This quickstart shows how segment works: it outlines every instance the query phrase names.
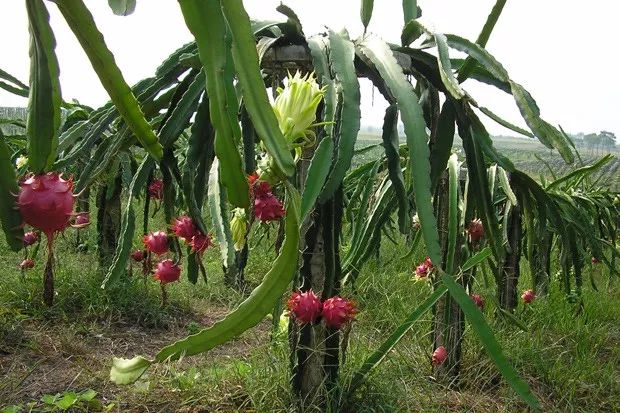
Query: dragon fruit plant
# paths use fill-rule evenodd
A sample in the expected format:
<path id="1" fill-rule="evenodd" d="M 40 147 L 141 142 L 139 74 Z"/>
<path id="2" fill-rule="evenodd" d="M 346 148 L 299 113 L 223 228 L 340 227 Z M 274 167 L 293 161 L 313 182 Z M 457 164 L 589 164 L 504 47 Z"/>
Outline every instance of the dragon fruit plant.
<path id="1" fill-rule="evenodd" d="M 316 135 L 313 129 L 320 124 L 315 123 L 317 109 L 324 96 L 325 88 L 319 88 L 314 75 L 310 73 L 303 75 L 298 71 L 293 75 L 288 75 L 286 87 L 277 89 L 278 95 L 271 106 L 284 140 L 280 144 L 295 154 L 294 163 L 299 160 L 303 149 L 315 145 Z M 282 182 L 284 175 L 279 169 L 273 157 L 266 149 L 262 141 L 260 147 L 265 151 L 260 156 L 257 171 L 248 177 L 248 182 L 250 189 L 251 209 L 255 218 L 264 223 L 280 220 L 286 214 L 282 202 L 273 194 L 274 186 Z M 234 239 L 236 250 L 242 250 L 248 230 L 254 220 L 248 223 L 246 212 L 239 208 L 233 214 L 230 224 Z"/>
<path id="2" fill-rule="evenodd" d="M 466 312 L 487 348 L 498 347 L 483 319 L 465 290 L 457 283 L 458 267 L 467 262 L 456 257 L 462 233 L 454 229 L 440 232 L 451 238 L 440 244 L 432 197 L 451 150 L 450 145 L 429 147 L 428 131 L 443 130 L 453 137 L 456 127 L 461 136 L 468 170 L 476 173 L 470 185 L 473 212 L 485 219 L 470 222 L 466 232 L 474 250 L 487 239 L 498 263 L 503 254 L 487 173 L 486 159 L 501 163 L 511 172 L 511 184 L 521 179 L 521 194 L 544 193 L 536 184 L 528 181 L 496 152 L 475 109 L 476 105 L 461 85 L 475 71 L 513 96 L 530 130 L 569 161 L 573 155 L 561 132 L 540 117 L 534 98 L 483 48 L 505 2 L 499 0 L 476 43 L 455 35 L 436 33 L 420 23 L 415 2 L 402 2 L 405 28 L 398 48 L 367 32 L 358 39 L 350 39 L 348 33 L 331 31 L 305 39 L 318 80 L 310 73 L 290 75 L 270 106 L 263 75 L 278 84 L 279 74 L 261 72 L 255 37 L 273 39 L 267 30 L 255 34 L 241 0 L 211 1 L 185 0 L 178 2 L 194 41 L 159 69 L 155 84 L 180 68 L 180 54 L 190 54 L 203 66 L 180 81 L 175 76 L 157 92 L 190 86 L 180 94 L 183 105 L 169 105 L 157 137 L 150 126 L 162 108 L 146 113 L 149 105 L 126 83 L 83 0 L 53 2 L 80 41 L 109 94 L 119 116 L 110 118 L 113 125 L 127 125 L 123 133 L 110 133 L 106 142 L 117 143 L 131 134 L 138 140 L 129 152 L 137 151 L 142 162 L 133 177 L 122 221 L 135 226 L 132 202 L 147 186 L 149 198 L 164 204 L 167 220 L 172 219 L 178 197 L 163 161 L 159 165 L 165 180 L 151 178 L 166 149 L 178 148 L 177 140 L 192 122 L 182 186 L 190 216 L 197 220 L 204 200 L 193 191 L 206 187 L 196 165 L 207 166 L 216 157 L 217 210 L 214 216 L 228 225 L 228 204 L 238 209 L 233 213 L 226 258 L 245 247 L 252 222 L 280 222 L 285 235 L 279 256 L 256 290 L 229 316 L 194 336 L 165 347 L 152 359 L 115 360 L 111 379 L 124 383 L 137 379 L 151 364 L 207 351 L 259 323 L 288 288 L 308 290 L 300 270 L 299 247 L 307 223 L 320 233 L 332 233 L 331 252 L 322 255 L 343 277 L 306 292 L 293 294 L 287 305 L 295 321 L 290 330 L 312 329 L 324 335 L 324 348 L 311 347 L 311 342 L 299 342 L 298 350 L 330 355 L 320 366 L 304 366 L 308 357 L 297 358 L 292 383 L 301 400 L 314 400 L 315 389 L 296 390 L 306 383 L 321 383 L 337 389 L 340 330 L 356 316 L 356 306 L 339 295 L 342 284 L 355 282 L 356 274 L 379 243 L 382 217 L 398 214 L 400 231 L 408 233 L 413 205 L 419 219 L 414 223 L 432 260 L 418 265 L 420 277 L 433 274 L 435 290 L 423 308 L 431 308 L 448 290 Z M 55 166 L 61 103 L 58 66 L 45 1 L 27 1 L 33 42 L 48 59 L 31 59 L 28 166 L 39 178 Z M 351 165 L 361 118 L 359 76 L 367 76 L 390 103 L 385 115 L 384 133 L 385 167 L 359 169 L 360 193 L 380 175 L 383 182 L 364 206 L 359 205 L 353 224 L 355 240 L 348 249 L 340 249 L 343 205 L 354 185 L 342 185 Z M 212 242 L 201 222 L 194 222 L 203 232 L 194 233 L 189 221 L 183 218 L 173 224 L 177 240 L 161 230 L 145 235 L 145 250 L 159 258 L 153 275 L 163 286 L 180 279 L 179 260 L 166 257 L 181 239 L 198 257 Z M 494 351 L 494 359 L 513 388 L 534 408 L 536 401 L 500 352 Z M 130 254 L 131 233 L 119 241 L 115 262 L 106 274 L 106 282 L 120 279 Z M 449 344 L 437 343 L 431 360 L 437 366 L 450 363 L 460 354 Z M 31 224 L 46 234 L 50 248 L 55 235 L 69 224 L 74 203 L 59 203 L 68 214 L 51 229 Z M 14 230 L 15 214 L 5 207 L 0 212 L 7 238 L 20 245 L 20 230 Z M 304 43 L 305 34 L 289 22 L 286 26 L 272 25 L 280 37 L 295 36 L 291 44 Z M 238 113 L 247 113 L 255 139 L 248 146 L 238 121 Z M 361 17 L 365 29 L 372 15 L 372 2 L 363 1 Z M 469 55 L 456 67 L 449 49 Z M 384 353 L 363 364 L 370 370 L 386 357 Z M 399 144 L 398 122 L 403 124 L 407 145 Z M 0 142 L 0 167 L 10 158 Z M 457 201 L 449 223 L 459 223 Z M 257 180 L 248 184 L 245 176 L 257 169 Z M 218 225 L 216 236 L 223 239 L 228 228 Z M 106 163 L 92 163 L 93 169 L 106 170 Z M 3 179 L 7 174 L 0 170 L 0 186 L 10 188 Z M 254 167 L 256 147 L 260 150 L 258 168 Z M 188 108 L 185 121 L 176 109 Z M 106 152 L 104 159 L 115 158 L 116 153 Z M 71 190 L 54 196 L 66 199 Z M 228 37 L 231 43 L 212 41 Z M 309 276 L 320 281 L 324 273 Z M 317 236 L 309 248 L 320 244 Z M 392 348 L 398 338 L 382 348 Z M 238 152 L 243 138 L 244 155 Z M 14 205 L 10 198 L 1 205 Z"/>

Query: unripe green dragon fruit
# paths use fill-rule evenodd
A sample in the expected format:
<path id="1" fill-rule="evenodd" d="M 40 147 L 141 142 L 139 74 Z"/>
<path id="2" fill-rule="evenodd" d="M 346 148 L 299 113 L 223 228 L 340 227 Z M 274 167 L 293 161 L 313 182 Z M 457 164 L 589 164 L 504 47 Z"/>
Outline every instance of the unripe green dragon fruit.
<path id="1" fill-rule="evenodd" d="M 243 208 L 235 208 L 233 211 L 233 216 L 230 223 L 232 235 L 232 238 L 234 242 L 234 247 L 236 251 L 242 250 L 246 242 L 247 223 L 247 214 Z"/>

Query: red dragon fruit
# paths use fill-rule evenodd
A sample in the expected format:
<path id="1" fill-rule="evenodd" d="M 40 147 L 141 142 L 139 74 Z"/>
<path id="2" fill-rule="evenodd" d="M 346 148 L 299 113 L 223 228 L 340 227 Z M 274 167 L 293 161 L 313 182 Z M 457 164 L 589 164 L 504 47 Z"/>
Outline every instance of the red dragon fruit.
<path id="1" fill-rule="evenodd" d="M 421 263 L 421 264 L 417 266 L 415 272 L 416 278 L 421 279 L 425 278 L 427 277 L 429 272 L 429 268 L 425 263 Z"/>
<path id="2" fill-rule="evenodd" d="M 81 212 L 83 213 L 78 213 L 76 216 L 75 222 L 72 226 L 75 228 L 83 228 L 89 225 L 90 225 L 89 213 L 85 212 Z"/>
<path id="3" fill-rule="evenodd" d="M 271 186 L 268 182 L 262 181 L 255 181 L 252 185 L 252 192 L 255 198 L 260 198 L 273 195 L 272 194 L 272 190 Z"/>
<path id="4" fill-rule="evenodd" d="M 267 222 L 277 220 L 281 218 L 285 215 L 285 211 L 281 202 L 273 195 L 271 186 L 268 182 L 262 181 L 258 181 L 258 178 L 254 175 L 250 175 L 248 178 L 252 195 L 254 200 L 254 212 L 256 217 L 263 222 Z"/>
<path id="5" fill-rule="evenodd" d="M 475 219 L 470 222 L 470 223 L 468 227 L 467 232 L 472 243 L 476 242 L 481 239 L 484 235 L 484 228 L 482 223 L 480 219 Z"/>
<path id="6" fill-rule="evenodd" d="M 163 181 L 160 179 L 155 179 L 149 184 L 148 188 L 148 192 L 151 199 L 158 200 L 162 200 L 163 198 Z"/>
<path id="7" fill-rule="evenodd" d="M 305 292 L 293 292 L 287 303 L 287 306 L 290 312 L 290 316 L 296 320 L 299 324 L 308 323 L 314 323 L 321 314 L 322 305 L 319 299 L 311 289 Z"/>
<path id="8" fill-rule="evenodd" d="M 183 215 L 173 220 L 171 227 L 172 231 L 180 238 L 184 239 L 188 243 L 190 243 L 193 237 L 199 233 L 193 221 L 189 216 Z"/>
<path id="9" fill-rule="evenodd" d="M 254 205 L 254 211 L 257 218 L 263 222 L 273 221 L 281 218 L 285 215 L 285 211 L 282 204 L 272 193 L 268 195 L 260 198 L 255 198 Z"/>
<path id="10" fill-rule="evenodd" d="M 131 257 L 134 261 L 139 262 L 143 261 L 145 257 L 145 255 L 143 250 L 136 250 L 131 253 Z"/>
<path id="11" fill-rule="evenodd" d="M 433 265 L 431 258 L 427 256 L 424 261 L 424 265 L 430 270 L 432 270 L 434 266 Z"/>
<path id="12" fill-rule="evenodd" d="M 34 267 L 35 266 L 35 262 L 31 259 L 25 259 L 19 264 L 20 268 L 22 271 L 30 269 Z"/>
<path id="13" fill-rule="evenodd" d="M 484 307 L 484 299 L 478 294 L 473 294 L 470 296 L 472 300 L 475 304 L 481 311 Z"/>
<path id="14" fill-rule="evenodd" d="M 160 255 L 164 254 L 169 251 L 168 238 L 167 234 L 163 231 L 156 231 L 144 236 L 143 241 L 146 249 L 151 252 Z"/>
<path id="15" fill-rule="evenodd" d="M 53 172 L 28 177 L 20 184 L 21 188 L 18 198 L 20 212 L 25 222 L 31 226 L 44 232 L 48 240 L 48 244 L 51 249 L 55 234 L 63 230 L 67 227 L 72 216 L 75 199 L 72 192 L 73 186 L 72 179 L 64 180 L 60 174 Z"/>
<path id="16" fill-rule="evenodd" d="M 193 236 L 190 242 L 190 245 L 192 249 L 192 252 L 202 254 L 209 246 L 213 245 L 212 241 L 210 236 L 204 234 L 198 233 Z"/>
<path id="17" fill-rule="evenodd" d="M 355 304 L 351 301 L 338 296 L 334 296 L 324 301 L 322 314 L 326 325 L 331 328 L 340 329 L 345 324 L 353 320 L 357 311 Z"/>
<path id="18" fill-rule="evenodd" d="M 154 276 L 156 280 L 160 281 L 162 285 L 163 284 L 174 282 L 179 280 L 181 273 L 181 267 L 170 259 L 166 259 L 158 263 Z"/>
<path id="19" fill-rule="evenodd" d="M 75 198 L 72 192 L 73 186 L 72 179 L 64 180 L 60 174 L 55 172 L 47 172 L 49 173 L 29 176 L 19 182 L 20 190 L 17 201 L 21 215 L 25 223 L 45 233 L 47 240 L 48 256 L 44 272 L 44 289 L 43 294 L 45 303 L 52 307 L 54 296 L 53 265 L 54 260 L 53 251 L 54 236 L 68 227 L 73 213 Z"/>
<path id="20" fill-rule="evenodd" d="M 448 356 L 448 353 L 444 346 L 438 346 L 440 347 L 436 348 L 432 355 L 432 362 L 433 366 L 438 366 L 444 363 Z"/>
<path id="21" fill-rule="evenodd" d="M 25 246 L 30 246 L 35 244 L 39 239 L 39 235 L 35 232 L 32 231 L 25 233 L 23 238 L 23 242 Z"/>
<path id="22" fill-rule="evenodd" d="M 533 290 L 529 289 L 527 290 L 525 290 L 521 296 L 521 297 L 525 304 L 529 304 L 533 302 L 535 300 L 536 296 Z"/>
<path id="23" fill-rule="evenodd" d="M 596 265 L 600 263 L 600 262 L 596 257 L 592 257 L 591 259 L 591 263 L 594 265 Z"/>

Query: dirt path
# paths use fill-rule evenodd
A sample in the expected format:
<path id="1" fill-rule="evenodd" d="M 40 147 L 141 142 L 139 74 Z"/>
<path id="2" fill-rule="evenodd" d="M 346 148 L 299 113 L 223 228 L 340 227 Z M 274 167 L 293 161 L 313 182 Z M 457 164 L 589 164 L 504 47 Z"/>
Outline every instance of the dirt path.
<path id="1" fill-rule="evenodd" d="M 98 393 L 97 398 L 105 405 L 111 403 L 115 404 L 113 411 L 202 411 L 182 408 L 183 395 L 172 393 L 158 379 L 171 367 L 180 371 L 205 363 L 211 365 L 224 364 L 232 359 L 243 360 L 253 348 L 267 342 L 269 323 L 265 322 L 230 343 L 216 348 L 206 354 L 182 360 L 171 365 L 158 366 L 151 371 L 151 376 L 137 386 L 117 386 L 109 382 L 108 378 L 112 357 L 132 357 L 138 355 L 152 356 L 162 347 L 188 335 L 192 327 L 209 325 L 223 317 L 227 310 L 210 308 L 206 314 L 192 316 L 184 320 L 179 320 L 167 329 L 152 330 L 134 326 L 111 326 L 91 325 L 86 329 L 83 324 L 45 324 L 38 322 L 29 322 L 22 325 L 23 333 L 18 343 L 0 352 L 0 408 L 7 405 L 39 401 L 43 395 L 92 389 Z M 139 386 L 147 386 L 147 391 L 140 391 Z"/>

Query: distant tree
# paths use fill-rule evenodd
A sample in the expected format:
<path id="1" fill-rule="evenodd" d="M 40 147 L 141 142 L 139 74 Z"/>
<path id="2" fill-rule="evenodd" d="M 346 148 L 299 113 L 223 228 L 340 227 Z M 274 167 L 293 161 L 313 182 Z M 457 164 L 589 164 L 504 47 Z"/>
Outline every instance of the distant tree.
<path id="1" fill-rule="evenodd" d="M 586 147 L 592 151 L 599 146 L 600 142 L 600 136 L 595 133 L 591 133 L 589 134 L 584 135 L 583 140 Z"/>
<path id="2" fill-rule="evenodd" d="M 607 151 L 610 151 L 614 149 L 616 145 L 616 139 L 617 139 L 614 133 L 606 131 L 601 131 L 599 135 L 600 140 L 599 144 L 601 148 Z"/>
<path id="3" fill-rule="evenodd" d="M 584 133 L 580 132 L 579 133 L 573 134 L 568 134 L 569 137 L 577 147 L 583 147 L 584 145 Z"/>

